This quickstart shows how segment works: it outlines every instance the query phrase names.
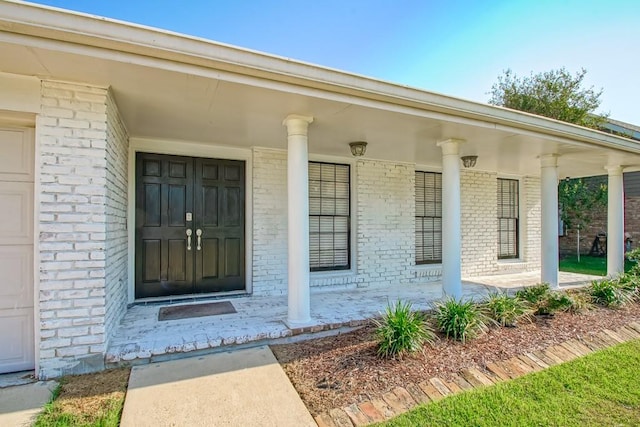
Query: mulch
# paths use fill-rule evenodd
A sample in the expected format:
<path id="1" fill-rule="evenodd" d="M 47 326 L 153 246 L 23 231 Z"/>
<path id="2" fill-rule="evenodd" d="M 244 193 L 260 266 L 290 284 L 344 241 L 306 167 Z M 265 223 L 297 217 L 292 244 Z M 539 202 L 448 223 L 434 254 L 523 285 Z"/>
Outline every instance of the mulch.
<path id="1" fill-rule="evenodd" d="M 442 337 L 432 346 L 426 345 L 422 351 L 399 360 L 378 358 L 373 324 L 369 324 L 349 333 L 290 344 L 272 346 L 273 351 L 296 389 L 312 414 L 316 415 L 334 408 L 369 400 L 389 391 L 398 386 L 403 386 L 410 382 L 417 383 L 436 376 L 449 381 L 452 375 L 467 367 L 485 368 L 487 362 L 507 359 L 520 354 L 540 350 L 571 339 L 587 337 L 606 329 L 616 329 L 631 322 L 640 320 L 640 304 L 632 304 L 617 310 L 598 307 L 580 314 L 560 313 L 548 317 L 535 316 L 532 322 L 509 328 L 492 327 L 487 334 L 463 344 Z"/>

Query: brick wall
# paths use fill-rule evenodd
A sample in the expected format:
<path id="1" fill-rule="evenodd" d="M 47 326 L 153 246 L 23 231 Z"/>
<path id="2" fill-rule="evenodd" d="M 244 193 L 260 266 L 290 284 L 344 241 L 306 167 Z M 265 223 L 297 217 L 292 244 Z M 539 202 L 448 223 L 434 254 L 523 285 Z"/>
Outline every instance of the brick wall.
<path id="1" fill-rule="evenodd" d="M 253 293 L 257 295 L 279 295 L 286 294 L 288 269 L 287 262 L 287 170 L 286 151 L 254 148 L 253 153 L 253 264 L 252 268 L 253 278 Z"/>
<path id="2" fill-rule="evenodd" d="M 441 265 L 415 265 L 415 202 L 414 197 L 415 167 L 411 165 L 369 160 L 358 160 L 351 169 L 352 186 L 355 196 L 351 211 L 355 219 L 351 233 L 356 233 L 356 243 L 351 255 L 356 264 L 352 271 L 311 273 L 310 284 L 312 288 L 349 288 L 367 286 L 387 286 L 393 284 L 437 280 L 441 275 Z M 497 174 L 463 169 L 461 177 L 462 241 L 462 272 L 464 277 L 530 270 L 540 267 L 540 182 L 538 178 L 527 177 L 520 180 L 521 213 L 521 260 L 497 261 Z M 254 229 L 253 276 L 253 292 L 257 295 L 287 294 L 287 180 L 286 151 L 255 148 L 253 152 L 253 225 Z"/>
<path id="3" fill-rule="evenodd" d="M 105 331 L 107 335 L 107 339 L 114 333 L 119 322 L 125 314 L 127 305 L 128 264 L 127 207 L 128 179 L 128 134 L 110 90 L 106 102 L 107 121 L 106 125 L 107 129 L 106 154 L 107 163 L 106 178 L 106 229 L 105 254 L 107 262 L 105 280 L 106 305 L 105 310 Z"/>
<path id="4" fill-rule="evenodd" d="M 632 243 L 631 248 L 634 249 L 640 246 L 640 196 L 628 196 L 625 201 L 625 232 L 631 233 L 632 239 Z"/>
<path id="5" fill-rule="evenodd" d="M 584 255 L 589 253 L 595 237 L 598 233 L 607 233 L 607 206 L 592 211 L 590 224 L 580 233 L 580 252 Z M 624 230 L 632 235 L 632 248 L 640 247 L 640 197 L 634 196 L 625 196 L 625 225 Z M 559 236 L 560 255 L 576 255 L 576 240 L 577 234 L 575 230 L 567 230 L 564 236 Z"/>
<path id="6" fill-rule="evenodd" d="M 344 271 L 311 274 L 310 287 L 352 288 L 356 286 L 382 285 L 407 281 L 415 276 L 411 268 L 414 264 L 414 167 L 387 162 L 361 160 L 351 169 L 352 187 L 357 194 L 358 204 L 351 207 L 352 216 L 356 215 L 357 227 L 352 233 L 357 233 L 357 246 L 352 252 L 352 260 L 357 259 L 356 272 Z M 257 295 L 283 295 L 287 293 L 287 151 L 253 148 L 253 293 Z"/>
<path id="7" fill-rule="evenodd" d="M 523 239 L 523 243 L 522 247 L 524 252 L 522 258 L 526 263 L 526 270 L 533 270 L 541 268 L 541 180 L 537 177 L 525 177 L 521 182 L 524 191 L 523 194 L 524 199 L 523 201 L 525 209 L 523 221 L 521 224 L 521 239 Z"/>
<path id="8" fill-rule="evenodd" d="M 39 152 L 39 243 L 40 275 L 39 308 L 40 314 L 39 373 L 41 378 L 53 377 L 69 373 L 79 373 L 102 369 L 104 365 L 103 356 L 108 337 L 106 328 L 107 298 L 121 299 L 113 293 L 107 297 L 107 269 L 111 278 L 119 282 L 121 265 L 106 266 L 107 250 L 121 246 L 122 221 L 116 205 L 122 202 L 121 196 L 107 195 L 107 180 L 118 181 L 121 174 L 108 165 L 123 167 L 121 157 L 123 134 L 114 121 L 109 122 L 108 115 L 115 107 L 106 88 L 50 81 L 42 81 L 42 106 L 36 122 L 36 140 Z M 121 315 L 120 308 L 113 304 L 110 311 L 112 324 Z M 117 140 L 120 147 L 108 154 L 107 147 Z M 116 260 L 110 259 L 109 263 L 120 264 Z"/>
<path id="9" fill-rule="evenodd" d="M 462 276 L 475 276 L 493 273 L 497 270 L 497 174 L 464 169 L 461 173 L 461 216 L 462 238 Z"/>
<path id="10" fill-rule="evenodd" d="M 415 174 L 415 167 L 411 165 L 379 161 L 359 160 L 356 165 L 357 205 L 351 209 L 357 216 L 357 270 L 362 279 L 361 286 L 386 286 L 409 282 L 414 278 L 415 254 L 415 202 L 414 198 Z"/>
<path id="11" fill-rule="evenodd" d="M 519 260 L 497 260 L 497 174 L 489 172 L 462 170 L 461 177 L 462 274 L 466 277 L 495 274 L 503 274 L 534 270 L 540 268 L 540 237 L 541 233 L 540 204 L 540 179 L 535 177 L 524 177 L 519 180 L 520 207 Z"/>

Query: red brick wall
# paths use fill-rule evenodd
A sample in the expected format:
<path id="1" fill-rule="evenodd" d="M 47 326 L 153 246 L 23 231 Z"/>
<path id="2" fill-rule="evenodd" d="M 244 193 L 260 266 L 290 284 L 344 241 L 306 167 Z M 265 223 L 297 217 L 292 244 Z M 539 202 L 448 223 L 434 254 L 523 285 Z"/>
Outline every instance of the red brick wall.
<path id="1" fill-rule="evenodd" d="M 625 232 L 632 234 L 632 248 L 638 247 L 640 243 L 640 196 L 625 197 Z M 591 248 L 594 239 L 597 234 L 601 232 L 607 233 L 607 215 L 606 206 L 594 212 L 591 223 L 586 229 L 581 231 L 581 241 L 580 248 L 581 254 L 588 254 Z M 565 236 L 559 237 L 559 246 L 561 255 L 575 255 L 576 251 L 576 232 L 573 230 L 568 230 Z"/>

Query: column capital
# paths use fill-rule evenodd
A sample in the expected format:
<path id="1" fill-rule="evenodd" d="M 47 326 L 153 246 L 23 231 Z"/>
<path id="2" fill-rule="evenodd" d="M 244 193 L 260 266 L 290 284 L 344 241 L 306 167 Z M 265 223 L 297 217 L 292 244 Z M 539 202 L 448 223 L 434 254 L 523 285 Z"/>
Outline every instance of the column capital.
<path id="1" fill-rule="evenodd" d="M 313 116 L 307 116 L 294 114 L 290 114 L 283 120 L 282 124 L 287 127 L 288 135 L 307 135 L 308 131 L 308 125 L 314 121 Z"/>
<path id="2" fill-rule="evenodd" d="M 623 174 L 623 167 L 618 165 L 610 165 L 603 167 L 608 171 L 608 175 L 612 176 L 621 175 Z"/>
<path id="3" fill-rule="evenodd" d="M 546 154 L 539 156 L 539 158 L 541 163 L 541 167 L 557 167 L 557 161 L 558 157 L 561 157 L 557 154 Z"/>
<path id="4" fill-rule="evenodd" d="M 437 146 L 441 147 L 443 155 L 459 155 L 459 145 L 465 142 L 465 140 L 461 139 L 451 138 L 446 139 L 437 142 Z"/>

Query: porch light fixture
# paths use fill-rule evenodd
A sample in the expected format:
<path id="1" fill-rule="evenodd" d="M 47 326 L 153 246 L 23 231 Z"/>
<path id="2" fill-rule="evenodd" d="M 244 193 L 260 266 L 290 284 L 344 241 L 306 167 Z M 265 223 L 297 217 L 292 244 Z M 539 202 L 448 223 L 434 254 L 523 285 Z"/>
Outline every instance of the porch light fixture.
<path id="1" fill-rule="evenodd" d="M 354 157 L 360 157 L 364 155 L 366 151 L 367 143 L 368 142 L 362 141 L 355 141 L 357 142 L 353 142 L 349 143 L 350 148 L 351 152 Z"/>
<path id="2" fill-rule="evenodd" d="M 462 156 L 461 159 L 465 168 L 471 168 L 475 167 L 478 156 L 476 155 L 471 155 L 467 156 Z"/>

